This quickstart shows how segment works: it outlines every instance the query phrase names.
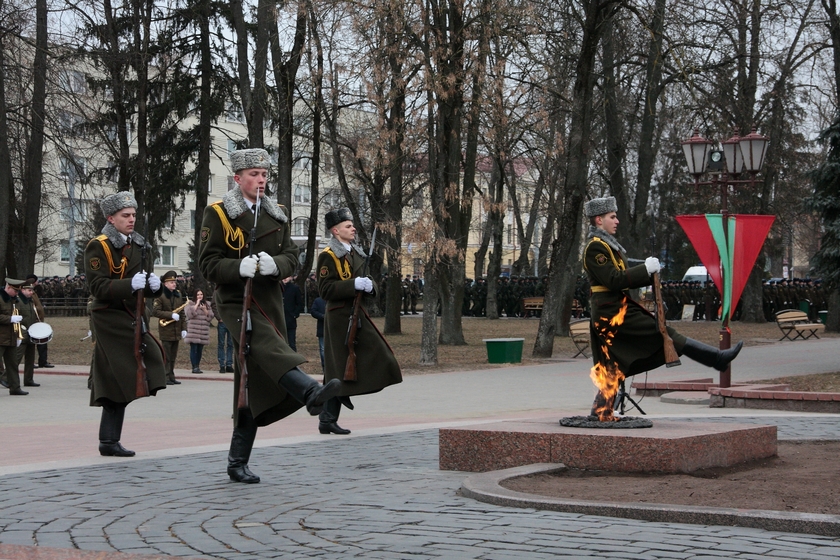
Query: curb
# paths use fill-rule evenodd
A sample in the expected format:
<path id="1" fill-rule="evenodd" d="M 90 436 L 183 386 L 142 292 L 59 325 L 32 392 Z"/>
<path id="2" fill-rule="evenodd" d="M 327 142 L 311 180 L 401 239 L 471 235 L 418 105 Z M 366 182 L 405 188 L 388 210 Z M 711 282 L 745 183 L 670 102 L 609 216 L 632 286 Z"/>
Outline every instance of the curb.
<path id="1" fill-rule="evenodd" d="M 658 522 L 748 527 L 773 531 L 801 533 L 835 537 L 840 533 L 840 515 L 835 515 L 727 508 L 690 507 L 667 504 L 652 504 L 609 502 L 592 502 L 554 498 L 519 492 L 502 487 L 500 483 L 507 479 L 537 474 L 544 474 L 565 470 L 565 465 L 557 463 L 538 463 L 529 465 L 471 475 L 463 481 L 459 493 L 466 497 L 494 505 L 633 519 Z"/>

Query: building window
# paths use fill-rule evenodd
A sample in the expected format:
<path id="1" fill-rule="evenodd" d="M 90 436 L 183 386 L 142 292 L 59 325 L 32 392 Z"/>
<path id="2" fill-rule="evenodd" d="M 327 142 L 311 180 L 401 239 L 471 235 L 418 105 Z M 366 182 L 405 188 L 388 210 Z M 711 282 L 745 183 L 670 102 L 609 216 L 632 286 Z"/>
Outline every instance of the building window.
<path id="1" fill-rule="evenodd" d="M 305 237 L 308 235 L 309 219 L 304 217 L 300 217 L 293 220 L 292 225 L 292 236 Z"/>
<path id="2" fill-rule="evenodd" d="M 60 174 L 65 177 L 71 177 L 75 180 L 82 179 L 83 181 L 86 176 L 86 159 L 84 158 L 72 157 L 74 158 L 61 157 L 59 161 L 60 169 Z"/>
<path id="3" fill-rule="evenodd" d="M 294 189 L 294 202 L 300 204 L 307 204 L 311 203 L 311 190 L 309 186 L 305 185 L 296 185 Z"/>
<path id="4" fill-rule="evenodd" d="M 311 168 L 311 154 L 308 152 L 299 152 L 295 151 L 293 155 L 293 168 L 298 169 L 305 169 L 307 170 Z"/>
<path id="5" fill-rule="evenodd" d="M 61 87 L 66 93 L 85 93 L 86 89 L 86 81 L 83 73 L 76 71 L 67 71 L 60 74 L 59 78 Z"/>
<path id="6" fill-rule="evenodd" d="M 176 246 L 160 246 L 160 256 L 155 260 L 155 265 L 164 266 L 175 266 Z"/>
<path id="7" fill-rule="evenodd" d="M 331 189 L 326 191 L 323 200 L 324 205 L 334 209 L 341 207 L 341 195 L 339 191 L 335 189 Z"/>
<path id="8" fill-rule="evenodd" d="M 71 199 L 68 197 L 62 197 L 61 201 L 60 220 L 63 222 L 70 222 L 72 217 L 76 224 L 87 220 L 89 201 L 77 199 Z"/>
<path id="9" fill-rule="evenodd" d="M 69 240 L 64 240 L 60 242 L 60 246 L 59 250 L 60 256 L 60 263 L 69 263 L 70 261 Z"/>
<path id="10" fill-rule="evenodd" d="M 240 107 L 233 103 L 229 103 L 226 108 L 226 117 L 227 121 L 231 122 L 235 122 L 244 124 L 246 122 L 244 112 Z"/>
<path id="11" fill-rule="evenodd" d="M 213 189 L 213 182 L 214 176 L 211 174 L 208 179 L 208 193 L 211 193 Z"/>

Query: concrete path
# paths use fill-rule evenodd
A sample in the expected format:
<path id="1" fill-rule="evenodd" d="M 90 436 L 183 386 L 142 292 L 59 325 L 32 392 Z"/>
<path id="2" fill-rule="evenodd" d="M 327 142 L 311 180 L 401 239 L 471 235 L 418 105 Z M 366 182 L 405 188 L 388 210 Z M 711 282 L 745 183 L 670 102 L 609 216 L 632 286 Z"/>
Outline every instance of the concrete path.
<path id="1" fill-rule="evenodd" d="M 437 427 L 535 416 L 558 417 L 586 413 L 594 393 L 586 360 L 569 360 L 533 366 L 410 376 L 401 385 L 355 400 L 356 411 L 343 411 L 341 424 L 353 430 L 351 437 L 318 435 L 317 420 L 301 412 L 260 431 L 250 466 L 263 480 L 253 486 L 230 483 L 224 473 L 231 426 L 232 386 L 225 376 L 179 374 L 184 383 L 128 406 L 122 442 L 139 453 L 132 459 L 101 458 L 96 450 L 99 409 L 89 408 L 85 375 L 56 375 L 74 368 L 35 371 L 41 385 L 22 398 L 0 393 L 4 432 L 0 458 L 0 558 L 34 558 L 33 553 L 72 549 L 110 554 L 122 553 L 234 559 L 287 557 L 434 558 L 840 558 L 840 539 L 726 527 L 656 523 L 500 507 L 471 501 L 456 494 L 466 474 L 437 469 Z M 733 382 L 837 370 L 840 338 L 745 348 L 733 367 Z M 707 418 L 777 424 L 783 439 L 840 439 L 840 415 L 795 414 L 765 411 L 712 409 L 701 405 L 668 404 L 649 397 L 640 402 L 650 417 Z M 718 376 L 684 359 L 682 367 L 656 370 L 648 381 Z M 826 483 L 837 483 L 839 472 L 829 465 Z"/>

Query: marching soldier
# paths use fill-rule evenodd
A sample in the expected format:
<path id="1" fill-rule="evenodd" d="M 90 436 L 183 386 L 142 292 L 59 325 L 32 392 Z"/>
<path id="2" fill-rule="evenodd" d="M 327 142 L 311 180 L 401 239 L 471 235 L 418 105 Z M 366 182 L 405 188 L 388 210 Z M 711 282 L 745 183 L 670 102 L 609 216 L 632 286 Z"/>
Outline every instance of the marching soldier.
<path id="1" fill-rule="evenodd" d="M 258 483 L 261 479 L 247 468 L 258 427 L 271 424 L 295 412 L 305 405 L 311 416 L 320 413 L 325 402 L 338 393 L 342 382 L 336 381 L 322 386 L 297 367 L 307 360 L 289 347 L 284 316 L 281 280 L 293 274 L 298 263 L 298 250 L 291 237 L 290 223 L 285 209 L 264 195 L 270 166 L 269 154 L 264 149 L 246 149 L 233 152 L 230 159 L 236 185 L 220 201 L 207 206 L 203 218 L 197 262 L 204 278 L 217 284 L 214 300 L 219 314 L 232 334 L 235 352 L 239 353 L 246 282 L 251 279 L 250 309 L 251 329 L 245 372 L 240 360 L 235 360 L 234 391 L 234 426 L 228 458 L 227 475 L 235 482 Z M 240 379 L 247 371 L 247 408 L 238 408 Z M 255 242 L 250 246 L 252 228 L 255 232 Z"/>
<path id="2" fill-rule="evenodd" d="M 356 232 L 349 209 L 341 208 L 327 213 L 325 217 L 326 225 L 333 235 L 327 248 L 318 256 L 319 292 L 326 301 L 325 330 L 325 381 L 335 382 L 343 379 L 350 350 L 345 342 L 354 310 L 354 302 L 358 292 L 364 292 L 363 299 L 375 295 L 376 289 L 372 280 L 363 274 L 366 257 L 364 252 L 355 242 Z M 355 342 L 357 380 L 341 384 L 340 398 L 334 398 L 327 402 L 320 416 L 319 431 L 323 434 L 349 434 L 350 430 L 342 428 L 337 424 L 342 404 L 353 410 L 349 397 L 377 392 L 388 386 L 402 381 L 400 367 L 391 349 L 364 309 L 358 314 L 361 325 L 357 330 Z M 406 276 L 405 282 L 411 284 L 410 276 Z"/>
<path id="3" fill-rule="evenodd" d="M 614 236 L 619 225 L 615 197 L 592 199 L 585 204 L 586 215 L 590 220 L 590 227 L 584 252 L 584 267 L 590 280 L 592 314 L 590 329 L 593 363 L 610 370 L 615 366 L 624 378 L 665 365 L 664 343 L 655 318 L 628 295 L 627 290 L 650 285 L 652 275 L 660 270 L 659 260 L 649 256 L 643 264 L 628 268 L 625 251 Z M 724 351 L 686 337 L 667 326 L 668 332 L 678 354 L 686 356 L 706 366 L 724 371 L 740 351 L 743 343 L 739 342 L 735 347 Z M 592 416 L 609 402 L 599 391 L 593 406 Z M 625 307 L 624 321 L 616 326 L 610 323 L 617 315 Z"/>
<path id="4" fill-rule="evenodd" d="M 107 220 L 101 235 L 88 242 L 84 253 L 85 272 L 92 298 L 90 320 L 95 337 L 90 382 L 91 392 L 90 405 L 102 407 L 99 435 L 99 451 L 102 456 L 131 457 L 136 453 L 123 447 L 120 440 L 126 406 L 138 397 L 136 393 L 138 363 L 135 357 L 135 325 L 138 320 L 148 325 L 148 313 L 144 310 L 143 317 L 136 317 L 137 291 L 142 290 L 145 297 L 154 297 L 160 294 L 161 280 L 153 273 L 143 271 L 146 264 L 142 259 L 142 247 L 151 248 L 140 234 L 134 231 L 137 204 L 132 194 L 122 191 L 105 197 L 99 204 Z M 145 349 L 143 356 L 150 395 L 154 396 L 160 390 L 165 388 L 165 374 L 162 348 L 157 340 L 144 328 L 143 342 Z"/>

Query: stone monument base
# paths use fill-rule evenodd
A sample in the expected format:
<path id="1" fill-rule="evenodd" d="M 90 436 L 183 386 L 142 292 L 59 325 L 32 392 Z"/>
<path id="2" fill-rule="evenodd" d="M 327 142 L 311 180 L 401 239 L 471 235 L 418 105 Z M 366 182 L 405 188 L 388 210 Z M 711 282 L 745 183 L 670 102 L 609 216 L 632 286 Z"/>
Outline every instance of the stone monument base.
<path id="1" fill-rule="evenodd" d="M 478 472 L 497 470 L 537 463 L 562 463 L 571 468 L 625 472 L 689 473 L 702 468 L 723 467 L 777 455 L 777 426 L 703 422 L 690 422 L 655 418 L 651 428 L 612 430 L 589 428 L 562 427 L 556 420 L 541 419 L 512 421 L 439 429 L 439 469 Z"/>

